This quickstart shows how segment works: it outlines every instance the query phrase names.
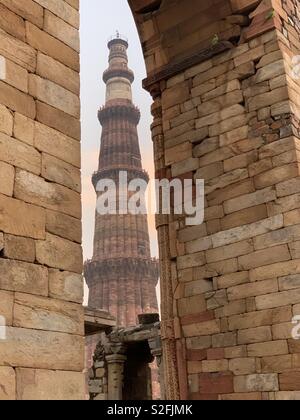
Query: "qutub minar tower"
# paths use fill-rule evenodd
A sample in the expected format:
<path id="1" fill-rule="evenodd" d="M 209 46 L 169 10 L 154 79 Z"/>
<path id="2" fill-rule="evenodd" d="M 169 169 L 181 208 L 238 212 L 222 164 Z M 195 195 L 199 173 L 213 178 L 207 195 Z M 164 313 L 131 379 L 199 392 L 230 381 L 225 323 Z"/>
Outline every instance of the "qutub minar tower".
<path id="1" fill-rule="evenodd" d="M 136 325 L 138 315 L 145 313 L 158 313 L 156 290 L 159 275 L 157 261 L 151 258 L 148 224 L 146 215 L 119 214 L 115 215 L 101 215 L 96 211 L 93 259 L 85 264 L 85 276 L 89 289 L 89 307 L 107 311 L 117 319 L 117 325 L 126 327 Z M 118 34 L 107 44 L 110 51 L 109 60 L 109 68 L 104 72 L 103 79 L 106 84 L 106 105 L 99 110 L 98 117 L 102 127 L 101 146 L 98 171 L 94 174 L 92 179 L 95 190 L 99 181 L 105 179 L 112 179 L 118 187 L 120 171 L 128 172 L 128 181 L 138 178 L 149 181 L 148 175 L 142 167 L 137 127 L 140 120 L 140 111 L 133 105 L 131 85 L 134 80 L 134 74 L 128 67 L 128 59 L 127 54 L 128 42 Z"/>

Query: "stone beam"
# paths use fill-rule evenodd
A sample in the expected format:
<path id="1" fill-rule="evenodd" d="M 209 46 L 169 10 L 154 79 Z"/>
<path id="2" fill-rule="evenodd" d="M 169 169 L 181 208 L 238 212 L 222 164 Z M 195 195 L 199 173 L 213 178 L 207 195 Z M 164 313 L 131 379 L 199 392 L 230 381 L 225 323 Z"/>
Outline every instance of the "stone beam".
<path id="1" fill-rule="evenodd" d="M 252 9 L 260 4 L 260 0 L 231 0 L 232 11 L 235 13 L 242 13 Z"/>
<path id="2" fill-rule="evenodd" d="M 162 0 L 129 0 L 129 2 L 131 5 L 133 12 L 138 14 L 141 13 L 146 13 L 151 12 L 158 9 L 160 6 L 162 2 Z"/>

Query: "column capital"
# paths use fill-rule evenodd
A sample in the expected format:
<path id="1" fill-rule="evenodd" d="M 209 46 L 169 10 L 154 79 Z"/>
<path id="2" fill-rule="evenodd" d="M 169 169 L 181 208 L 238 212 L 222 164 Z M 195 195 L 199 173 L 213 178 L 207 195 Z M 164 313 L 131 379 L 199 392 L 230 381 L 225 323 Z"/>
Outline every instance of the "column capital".
<path id="1" fill-rule="evenodd" d="M 120 358 L 121 361 L 123 357 L 124 358 L 126 359 L 126 358 L 125 354 L 127 349 L 125 344 L 121 343 L 114 343 L 110 342 L 106 344 L 105 349 L 106 358 L 107 360 L 111 360 Z"/>
<path id="2" fill-rule="evenodd" d="M 127 358 L 127 356 L 120 354 L 111 354 L 113 355 L 108 355 L 106 356 L 106 360 L 108 364 L 121 364 L 126 362 Z"/>

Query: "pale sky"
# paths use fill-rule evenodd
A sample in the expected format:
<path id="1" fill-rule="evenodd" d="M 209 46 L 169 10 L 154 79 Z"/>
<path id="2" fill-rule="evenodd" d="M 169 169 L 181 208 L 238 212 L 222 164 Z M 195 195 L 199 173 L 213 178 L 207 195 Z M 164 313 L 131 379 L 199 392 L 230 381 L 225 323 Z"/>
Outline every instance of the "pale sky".
<path id="1" fill-rule="evenodd" d="M 91 182 L 92 173 L 97 170 L 97 163 L 100 145 L 101 127 L 97 117 L 97 111 L 105 102 L 105 85 L 102 80 L 102 74 L 108 65 L 108 57 L 107 40 L 118 31 L 129 39 L 129 66 L 135 73 L 136 79 L 133 86 L 133 96 L 135 104 L 140 108 L 142 117 L 139 127 L 139 135 L 144 167 L 153 177 L 153 149 L 150 130 L 152 119 L 150 112 L 152 100 L 149 94 L 142 89 L 142 80 L 146 74 L 142 52 L 135 24 L 126 0 L 113 0 L 109 1 L 97 0 L 81 0 L 81 88 L 82 114 L 82 164 L 83 194 L 83 239 L 84 259 L 92 258 L 93 244 L 94 224 L 96 197 Z M 151 247 L 153 256 L 158 256 L 157 245 L 157 239 L 153 217 L 151 217 L 150 224 Z"/>

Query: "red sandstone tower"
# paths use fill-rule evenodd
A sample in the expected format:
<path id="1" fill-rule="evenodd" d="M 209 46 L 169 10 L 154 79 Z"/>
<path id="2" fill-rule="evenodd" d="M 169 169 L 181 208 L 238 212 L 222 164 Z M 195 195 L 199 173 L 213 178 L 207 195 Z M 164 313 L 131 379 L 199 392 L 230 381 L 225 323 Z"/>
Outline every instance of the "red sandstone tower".
<path id="1" fill-rule="evenodd" d="M 158 263 L 151 258 L 147 215 L 117 214 L 101 215 L 96 211 L 93 259 L 85 264 L 85 276 L 89 289 L 89 307 L 106 310 L 116 317 L 119 326 L 132 326 L 137 324 L 137 315 L 144 313 L 158 312 L 156 289 L 158 281 Z M 138 178 L 149 181 L 147 173 L 143 170 L 137 130 L 137 126 L 140 120 L 140 111 L 133 105 L 131 85 L 134 80 L 134 74 L 128 67 L 128 59 L 127 54 L 128 42 L 118 35 L 107 44 L 110 51 L 109 60 L 109 68 L 104 72 L 103 79 L 106 84 L 106 104 L 98 113 L 99 120 L 102 126 L 101 146 L 98 171 L 93 175 L 93 184 L 96 190 L 99 180 L 110 179 L 116 183 L 118 189 L 120 171 L 127 173 L 128 181 Z"/>

